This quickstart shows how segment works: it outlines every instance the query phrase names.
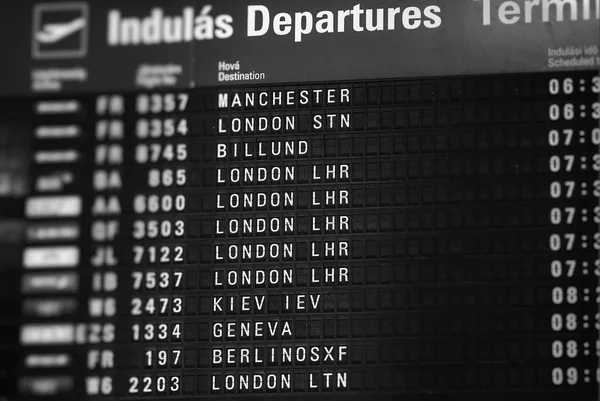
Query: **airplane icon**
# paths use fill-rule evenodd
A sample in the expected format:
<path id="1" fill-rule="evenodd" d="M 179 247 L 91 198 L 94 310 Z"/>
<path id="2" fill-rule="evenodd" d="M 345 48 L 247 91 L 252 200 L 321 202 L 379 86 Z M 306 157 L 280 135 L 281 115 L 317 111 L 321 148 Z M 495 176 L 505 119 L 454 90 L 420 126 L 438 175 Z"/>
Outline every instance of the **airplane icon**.
<path id="1" fill-rule="evenodd" d="M 46 24 L 42 31 L 36 33 L 36 39 L 40 42 L 48 44 L 49 43 L 55 43 L 76 32 L 84 28 L 86 24 L 86 18 L 81 17 L 66 23 L 60 23 Z"/>
<path id="2" fill-rule="evenodd" d="M 89 23 L 89 5 L 85 2 L 72 2 L 68 3 L 39 3 L 34 5 L 32 23 L 32 57 L 36 59 L 64 59 L 85 57 L 88 49 Z"/>

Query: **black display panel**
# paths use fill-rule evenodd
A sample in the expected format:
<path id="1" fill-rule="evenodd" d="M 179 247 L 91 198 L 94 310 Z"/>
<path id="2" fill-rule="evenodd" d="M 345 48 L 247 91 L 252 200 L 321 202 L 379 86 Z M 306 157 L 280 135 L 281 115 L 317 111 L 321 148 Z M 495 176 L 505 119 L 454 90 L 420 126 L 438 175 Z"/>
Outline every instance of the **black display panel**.
<path id="1" fill-rule="evenodd" d="M 13 44 L 15 62 L 0 67 L 5 79 L 0 85 L 0 242 L 2 318 L 0 396 L 7 400 L 247 400 L 268 399 L 379 400 L 597 400 L 599 383 L 600 169 L 600 4 L 596 1 L 457 1 L 452 7 L 442 2 L 380 1 L 367 6 L 346 1 L 239 3 L 36 2 L 16 5 L 2 15 L 7 34 L 0 41 L 24 36 Z"/>

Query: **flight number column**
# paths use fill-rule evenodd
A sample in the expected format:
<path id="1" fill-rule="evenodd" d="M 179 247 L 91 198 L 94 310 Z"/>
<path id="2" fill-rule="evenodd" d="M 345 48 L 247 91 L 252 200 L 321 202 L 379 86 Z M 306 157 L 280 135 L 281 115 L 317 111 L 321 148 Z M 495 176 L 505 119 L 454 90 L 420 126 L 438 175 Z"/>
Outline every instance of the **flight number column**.
<path id="1" fill-rule="evenodd" d="M 185 163 L 188 158 L 187 147 L 188 122 L 184 114 L 189 96 L 184 93 L 139 94 L 134 101 L 136 110 L 133 173 L 135 180 L 132 187 L 133 195 L 132 203 L 134 218 L 132 223 L 131 276 L 130 284 L 133 291 L 128 312 L 133 317 L 129 330 L 129 341 L 135 344 L 134 368 L 128 378 L 126 394 L 131 396 L 162 395 L 176 395 L 181 393 L 181 376 L 177 369 L 181 367 L 184 356 L 181 344 L 184 330 L 182 317 L 184 309 L 184 296 L 178 291 L 183 288 L 185 255 L 187 251 L 184 239 L 188 228 L 185 215 L 187 199 L 185 189 L 188 177 Z"/>

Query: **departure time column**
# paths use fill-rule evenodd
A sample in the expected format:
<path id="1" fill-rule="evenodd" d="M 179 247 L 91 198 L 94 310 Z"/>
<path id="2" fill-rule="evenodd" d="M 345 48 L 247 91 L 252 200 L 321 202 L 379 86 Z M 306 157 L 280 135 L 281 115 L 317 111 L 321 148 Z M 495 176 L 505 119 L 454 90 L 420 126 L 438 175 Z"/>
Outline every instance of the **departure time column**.
<path id="1" fill-rule="evenodd" d="M 551 256 L 550 264 L 552 312 L 550 316 L 550 325 L 554 338 L 551 345 L 551 383 L 561 389 L 577 386 L 577 390 L 588 390 L 594 388 L 600 379 L 597 356 L 600 351 L 598 339 L 599 317 L 597 311 L 599 288 L 596 278 L 600 273 L 600 260 L 597 253 L 600 248 L 600 235 L 597 230 L 600 219 L 600 208 L 598 204 L 600 181 L 597 176 L 600 169 L 600 155 L 597 150 L 600 143 L 600 129 L 597 124 L 600 119 L 600 104 L 597 100 L 600 92 L 600 77 L 585 73 L 559 74 L 548 80 L 548 90 L 551 101 L 548 107 L 548 144 L 551 149 L 547 164 L 552 178 L 549 189 L 549 194 L 552 201 L 549 217 L 552 230 L 549 237 L 549 245 Z"/>

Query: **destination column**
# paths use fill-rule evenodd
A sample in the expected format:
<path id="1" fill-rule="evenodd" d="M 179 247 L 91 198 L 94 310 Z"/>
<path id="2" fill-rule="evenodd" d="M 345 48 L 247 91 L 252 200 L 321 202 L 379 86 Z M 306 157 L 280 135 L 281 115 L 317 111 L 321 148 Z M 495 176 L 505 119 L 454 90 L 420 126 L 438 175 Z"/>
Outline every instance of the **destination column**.
<path id="1" fill-rule="evenodd" d="M 348 326 L 346 317 L 339 319 L 338 285 L 348 285 L 349 241 L 344 236 L 350 225 L 348 215 L 343 209 L 349 206 L 349 163 L 326 160 L 322 133 L 350 130 L 350 115 L 336 108 L 349 102 L 349 88 L 315 86 L 219 91 L 216 124 L 208 134 L 218 137 L 213 142 L 215 153 L 213 160 L 216 192 L 212 225 L 215 239 L 213 252 L 215 267 L 211 281 L 213 316 L 223 316 L 211 322 L 211 366 L 225 369 L 210 375 L 210 390 L 214 393 L 262 392 L 343 391 L 347 386 L 348 344 L 338 342 L 338 325 Z M 342 298 L 347 299 L 347 292 L 343 289 Z"/>

